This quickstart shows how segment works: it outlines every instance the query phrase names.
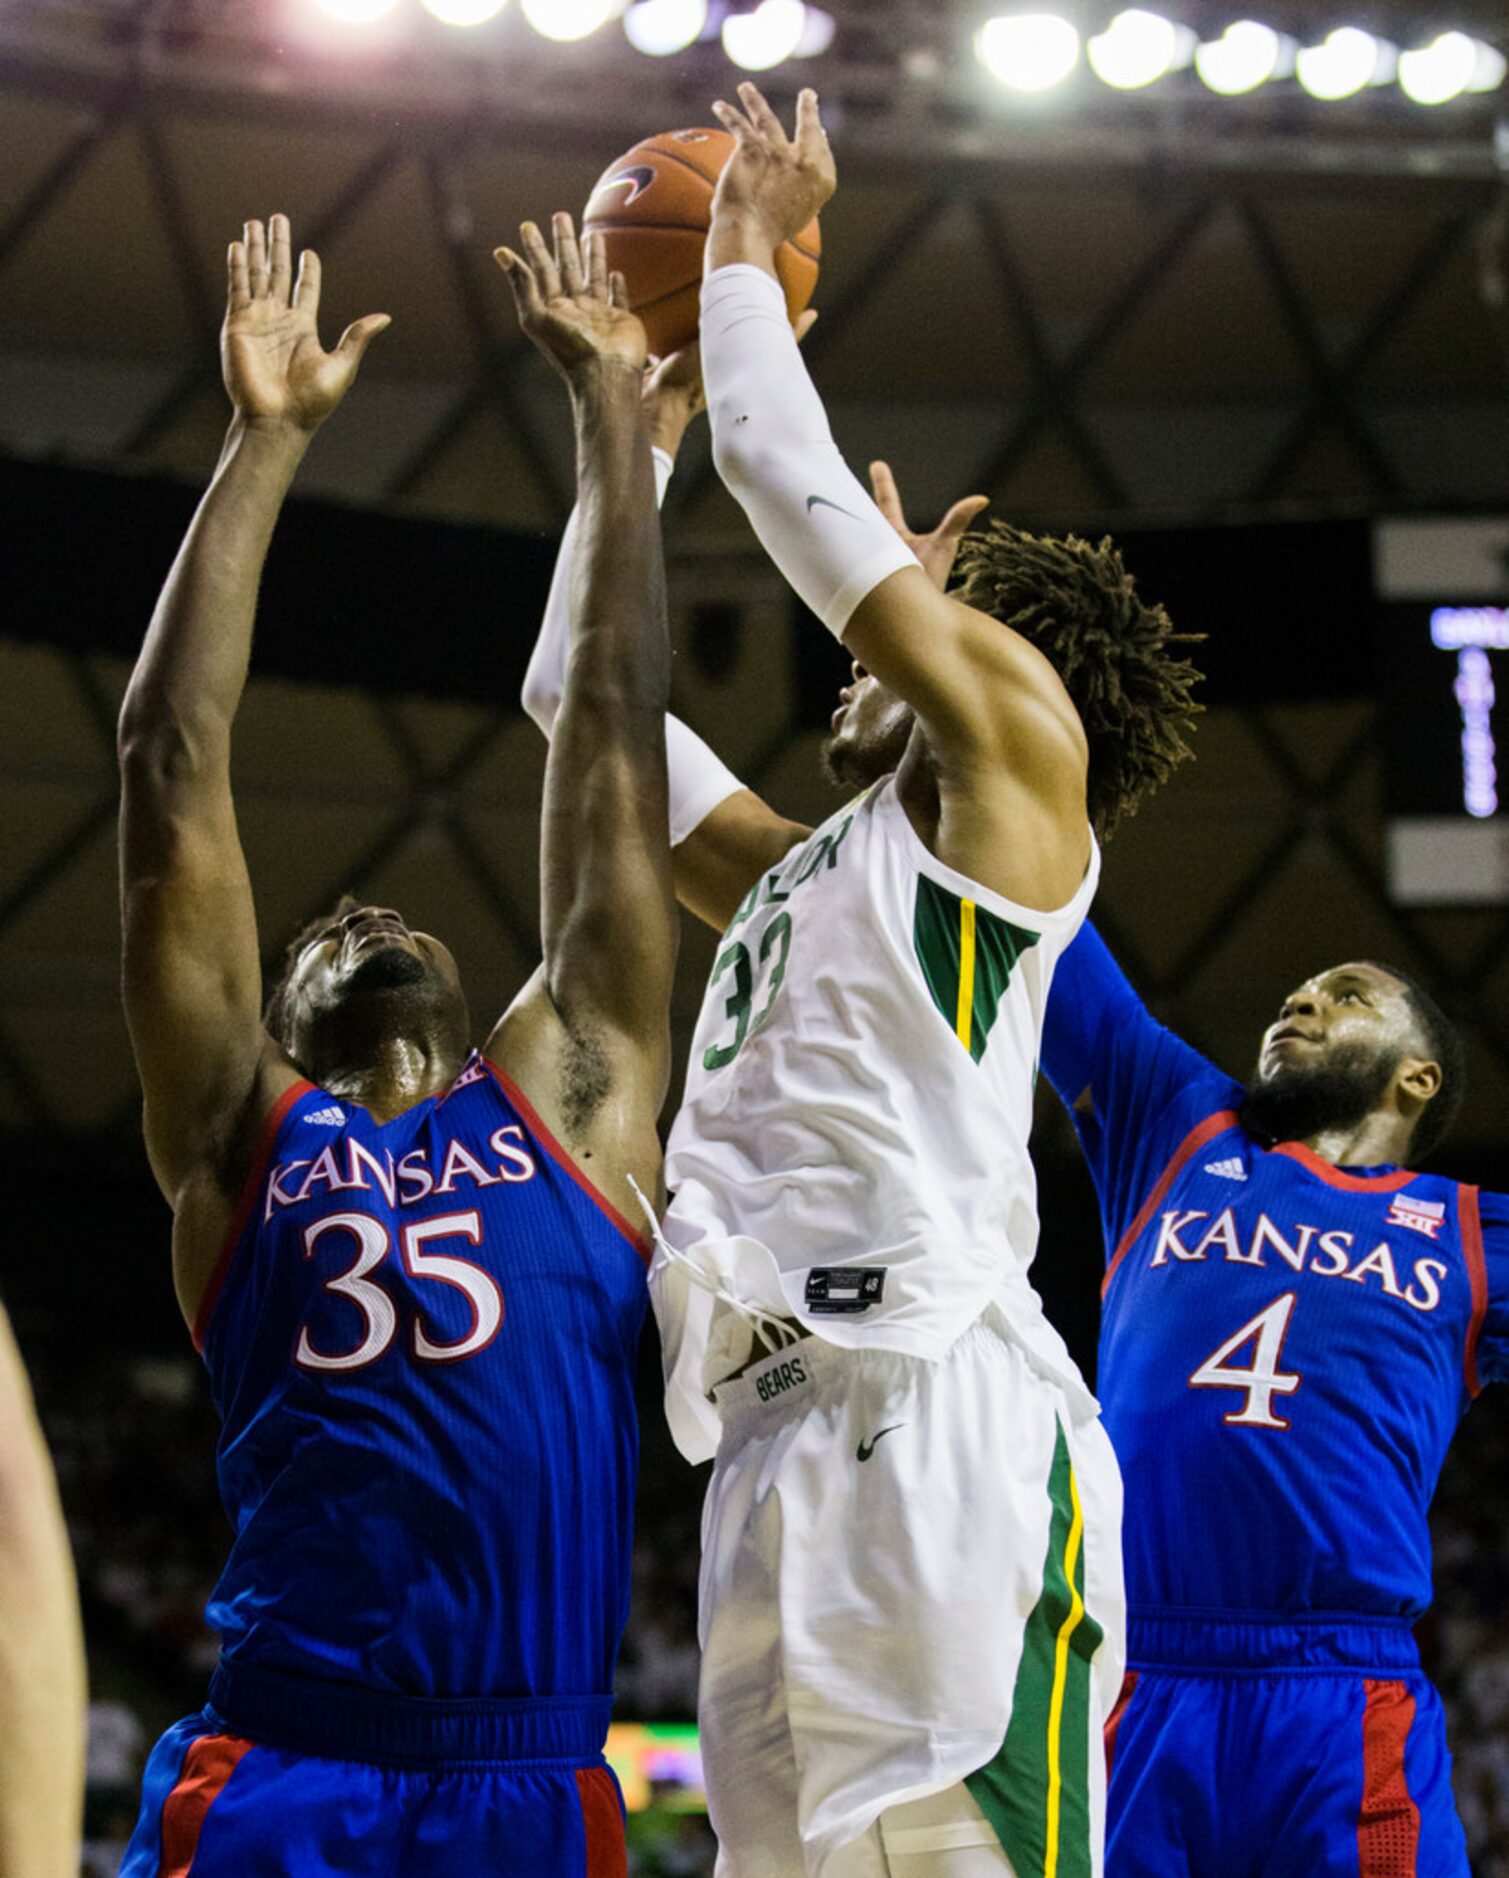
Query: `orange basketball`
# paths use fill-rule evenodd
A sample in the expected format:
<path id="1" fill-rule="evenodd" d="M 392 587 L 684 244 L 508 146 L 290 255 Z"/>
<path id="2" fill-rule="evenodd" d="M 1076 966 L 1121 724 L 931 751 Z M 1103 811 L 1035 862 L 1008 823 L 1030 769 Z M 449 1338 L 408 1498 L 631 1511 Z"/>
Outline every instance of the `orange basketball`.
<path id="1" fill-rule="evenodd" d="M 662 357 L 693 340 L 698 330 L 700 284 L 714 188 L 735 143 L 731 134 L 719 128 L 694 128 L 663 133 L 641 141 L 608 167 L 594 188 L 582 218 L 583 231 L 594 230 L 604 235 L 608 266 L 625 274 L 631 305 L 645 324 L 651 353 Z M 795 237 L 783 243 L 775 256 L 792 321 L 810 302 L 816 283 L 821 242 L 816 218 Z"/>

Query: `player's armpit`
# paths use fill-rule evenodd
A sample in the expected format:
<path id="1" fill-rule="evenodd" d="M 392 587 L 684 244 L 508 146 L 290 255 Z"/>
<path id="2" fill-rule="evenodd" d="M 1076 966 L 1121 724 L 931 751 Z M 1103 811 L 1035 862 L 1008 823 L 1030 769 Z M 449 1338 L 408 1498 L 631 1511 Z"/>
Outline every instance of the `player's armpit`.
<path id="1" fill-rule="evenodd" d="M 635 1213 L 624 1176 L 631 1174 L 647 1197 L 658 1204 L 663 1198 L 661 1147 L 653 1122 L 666 1092 L 656 1053 L 624 1042 L 591 1011 L 564 1012 L 551 994 L 547 969 L 538 968 L 496 1025 L 483 1047 L 483 1055 L 517 1086 L 545 1126 L 593 1183 L 625 1214 Z M 666 1017 L 664 1051 L 670 1053 L 669 1021 Z"/>
<path id="2" fill-rule="evenodd" d="M 857 663 L 914 709 L 925 733 L 940 796 L 931 848 L 939 859 L 1022 905 L 1050 912 L 1070 901 L 1083 879 L 1090 848 L 1086 794 L 1089 748 L 1078 714 L 1054 667 L 1040 651 L 1008 626 L 939 592 L 920 568 L 903 568 L 883 581 L 856 606 L 842 639 Z M 908 765 L 902 764 L 901 787 L 910 812 L 915 808 Z"/>
<path id="3" fill-rule="evenodd" d="M 716 931 L 723 932 L 751 887 L 812 832 L 809 828 L 780 816 L 753 792 L 744 788 L 722 801 L 672 852 L 677 897 L 680 903 Z"/>
<path id="4" fill-rule="evenodd" d="M 1029 778 L 1035 765 L 1047 764 L 1056 776 L 1066 756 L 1077 757 L 1082 780 L 1088 749 L 1073 703 L 1049 660 L 1012 628 L 939 592 L 920 567 L 906 567 L 887 576 L 858 603 L 841 636 L 846 652 L 917 711 L 939 752 L 1004 761 Z"/>

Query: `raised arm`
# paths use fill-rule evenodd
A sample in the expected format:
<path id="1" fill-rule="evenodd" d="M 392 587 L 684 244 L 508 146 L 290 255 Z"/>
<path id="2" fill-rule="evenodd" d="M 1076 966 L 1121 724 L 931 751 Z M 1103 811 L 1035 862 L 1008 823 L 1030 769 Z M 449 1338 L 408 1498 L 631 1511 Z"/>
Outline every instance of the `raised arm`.
<path id="1" fill-rule="evenodd" d="M 525 331 L 567 381 L 575 420 L 578 487 L 576 547 L 570 574 L 571 648 L 546 771 L 541 857 L 543 976 L 499 1024 L 487 1049 L 505 1068 L 516 1067 L 574 1152 L 653 1180 L 659 1168 L 653 1125 L 670 1076 L 669 1006 L 678 936 L 669 852 L 664 723 L 670 676 L 664 583 L 649 431 L 640 397 L 645 358 L 644 329 L 628 309 L 621 279 L 608 276 L 599 240 L 581 254 L 570 216 L 556 216 L 554 254 L 532 223 L 522 229 L 523 256 L 499 249 Z"/>
<path id="2" fill-rule="evenodd" d="M 1197 1051 L 1155 1019 L 1094 926 L 1087 920 L 1055 966 L 1045 1017 L 1041 1048 L 1041 1069 L 1071 1113 L 1100 1194 L 1107 1221 L 1108 1244 L 1114 1247 L 1126 1222 L 1123 1215 L 1136 1209 L 1162 1170 L 1158 1156 L 1167 1152 L 1165 1120 L 1178 1103 L 1187 1111 L 1175 1134 L 1220 1109 L 1241 1104 L 1237 1086 Z"/>
<path id="3" fill-rule="evenodd" d="M 268 231 L 254 221 L 230 248 L 221 362 L 234 412 L 218 467 L 167 580 L 125 697 L 119 728 L 122 787 L 120 847 L 126 1013 L 144 1094 L 146 1144 L 159 1185 L 179 1215 L 174 1267 L 181 1301 L 192 1314 L 204 1258 L 213 1258 L 214 1220 L 183 1231 L 191 1201 L 203 1199 L 210 1213 L 239 1184 L 238 1143 L 295 1073 L 263 1032 L 258 938 L 253 901 L 232 804 L 229 765 L 231 727 L 246 679 L 259 578 L 283 499 L 313 434 L 347 392 L 367 344 L 389 321 L 374 315 L 350 327 L 332 354 L 321 350 L 315 328 L 321 280 L 318 258 L 306 252 L 294 283 L 288 220 L 274 215 Z"/>
<path id="4" fill-rule="evenodd" d="M 0 1307 L 0 1878 L 77 1878 L 84 1784 L 85 1678 L 83 1642 L 73 1563 L 55 1478 L 25 1372 L 4 1310 Z"/>
<path id="5" fill-rule="evenodd" d="M 669 825 L 675 885 L 680 904 L 721 932 L 753 884 L 811 831 L 783 817 L 741 783 L 695 731 L 669 712 L 666 718 Z M 539 636 L 526 673 L 522 696 L 523 706 L 549 739 L 560 703 L 571 646 L 570 590 L 578 543 L 579 512 L 573 509 L 563 534 Z M 696 345 L 655 363 L 645 374 L 641 395 L 654 453 L 657 502 L 663 500 L 686 427 L 705 404 Z M 816 315 L 807 312 L 797 326 L 799 339 Z"/>
<path id="6" fill-rule="evenodd" d="M 1022 636 L 939 592 L 844 462 L 784 319 L 773 259 L 776 246 L 819 209 L 835 187 L 834 163 L 811 91 L 800 96 L 795 137 L 789 139 L 758 90 L 741 85 L 742 110 L 720 102 L 714 110 L 737 142 L 715 196 L 703 296 L 703 351 L 718 468 L 789 581 L 862 667 L 914 709 L 935 760 L 941 802 L 934 845 L 939 857 L 1021 903 L 1050 909 L 1072 897 L 1090 855 L 1085 796 L 1087 745 L 1077 713 L 1050 662 Z"/>

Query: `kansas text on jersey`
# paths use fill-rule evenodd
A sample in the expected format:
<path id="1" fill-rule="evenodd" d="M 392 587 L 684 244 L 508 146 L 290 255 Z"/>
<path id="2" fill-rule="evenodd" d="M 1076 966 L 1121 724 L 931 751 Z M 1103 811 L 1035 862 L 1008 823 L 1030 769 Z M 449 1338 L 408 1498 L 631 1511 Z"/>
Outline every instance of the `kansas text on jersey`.
<path id="1" fill-rule="evenodd" d="M 1044 1038 L 1044 1067 L 1067 1102 L 1091 1089 L 1094 1114 L 1076 1117 L 1099 1192 L 1108 1249 L 1098 1390 L 1127 1485 L 1124 1543 L 1129 1603 L 1135 1611 L 1314 1614 L 1412 1620 L 1430 1601 L 1428 1509 L 1455 1425 L 1482 1381 L 1509 1371 L 1509 1200 L 1439 1177 L 1391 1167 L 1336 1169 L 1297 1143 L 1268 1148 L 1241 1125 L 1242 1088 L 1153 1021 L 1092 930 L 1086 930 L 1061 964 Z"/>
<path id="2" fill-rule="evenodd" d="M 410 1698 L 599 1697 L 606 1701 L 627 1603 L 636 1448 L 633 1371 L 646 1297 L 643 1245 L 554 1142 L 517 1088 L 476 1056 L 449 1091 L 380 1126 L 362 1108 L 300 1082 L 279 1102 L 196 1328 L 223 1423 L 217 1470 L 235 1541 L 208 1611 L 227 1669 L 276 1672 Z"/>

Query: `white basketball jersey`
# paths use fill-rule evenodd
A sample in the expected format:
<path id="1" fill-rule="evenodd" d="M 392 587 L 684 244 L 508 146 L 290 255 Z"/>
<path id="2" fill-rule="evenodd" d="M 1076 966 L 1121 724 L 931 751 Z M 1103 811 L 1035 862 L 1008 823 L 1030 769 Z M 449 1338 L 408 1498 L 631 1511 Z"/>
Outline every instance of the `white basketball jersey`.
<path id="1" fill-rule="evenodd" d="M 720 943 L 694 1039 L 684 1101 L 670 1137 L 665 1175 L 673 1196 L 649 1278 L 665 1354 L 670 1425 L 683 1452 L 694 1461 L 715 1452 L 719 1425 L 707 1389 L 744 1359 L 750 1310 L 792 1319 L 833 1344 L 939 1358 L 994 1300 L 1029 1358 L 1086 1401 L 1079 1374 L 1026 1278 L 1037 1244 L 1036 1185 L 1028 1148 L 1039 1041 L 1053 968 L 1087 913 L 1099 874 L 1098 848 L 1072 901 L 1052 914 L 1022 908 L 944 866 L 915 834 L 889 777 L 821 826 L 748 894 Z"/>

